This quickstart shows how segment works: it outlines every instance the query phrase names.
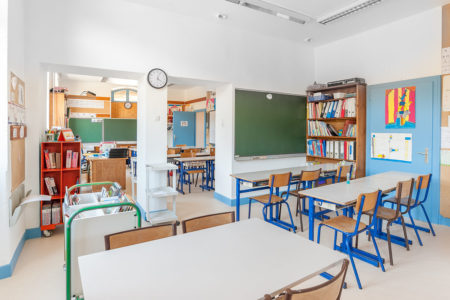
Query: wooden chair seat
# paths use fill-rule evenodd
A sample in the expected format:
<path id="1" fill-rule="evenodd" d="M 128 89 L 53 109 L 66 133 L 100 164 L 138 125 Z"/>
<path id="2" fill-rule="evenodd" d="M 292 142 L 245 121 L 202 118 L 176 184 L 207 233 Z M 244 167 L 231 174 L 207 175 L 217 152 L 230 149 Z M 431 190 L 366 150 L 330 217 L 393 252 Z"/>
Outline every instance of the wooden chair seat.
<path id="1" fill-rule="evenodd" d="M 261 203 L 265 203 L 265 204 L 269 203 L 269 201 L 270 195 L 266 194 L 268 195 L 264 195 L 251 197 L 251 199 L 257 201 Z M 283 201 L 283 198 L 279 196 L 275 195 L 272 195 L 271 202 L 272 203 L 277 203 Z"/>
<path id="2" fill-rule="evenodd" d="M 344 232 L 351 233 L 355 231 L 355 226 L 356 228 L 357 221 L 351 218 L 341 215 L 336 217 L 335 217 L 322 222 L 320 223 L 325 225 L 336 229 Z M 364 229 L 368 226 L 362 222 L 359 223 L 358 232 Z"/>
<path id="3" fill-rule="evenodd" d="M 380 206 L 378 209 L 377 214 L 377 218 L 380 218 L 384 220 L 395 220 L 399 217 L 396 212 L 396 210 Z M 370 216 L 373 216 L 373 211 L 369 211 L 365 213 Z"/>
<path id="4" fill-rule="evenodd" d="M 409 198 L 407 197 L 405 197 L 400 199 L 400 204 L 406 206 L 408 205 Z M 387 202 L 396 204 L 397 202 L 398 201 L 394 198 L 390 198 L 383 200 L 383 202 Z M 415 199 L 411 199 L 410 203 L 411 205 L 415 203 Z"/>

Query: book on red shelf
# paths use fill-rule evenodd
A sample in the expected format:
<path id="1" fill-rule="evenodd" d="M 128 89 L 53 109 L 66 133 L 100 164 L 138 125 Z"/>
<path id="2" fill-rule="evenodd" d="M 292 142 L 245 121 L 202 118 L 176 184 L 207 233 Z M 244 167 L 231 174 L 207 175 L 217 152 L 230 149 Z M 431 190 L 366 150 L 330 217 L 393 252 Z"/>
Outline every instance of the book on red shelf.
<path id="1" fill-rule="evenodd" d="M 72 160 L 72 150 L 67 150 L 66 157 L 66 163 L 65 167 L 67 168 L 71 168 Z"/>
<path id="2" fill-rule="evenodd" d="M 50 169 L 51 168 L 51 164 L 48 152 L 48 150 L 44 150 L 44 154 L 46 166 L 47 169 Z"/>
<path id="3" fill-rule="evenodd" d="M 59 169 L 61 168 L 61 153 L 55 153 L 56 164 L 56 168 Z"/>
<path id="4" fill-rule="evenodd" d="M 53 195 L 53 190 L 50 182 L 50 178 L 49 177 L 45 177 L 44 179 L 49 195 L 53 196 L 54 194 Z"/>
<path id="5" fill-rule="evenodd" d="M 52 170 L 53 169 L 57 168 L 56 167 L 56 156 L 54 152 L 50 153 L 49 154 L 50 162 Z"/>
<path id="6" fill-rule="evenodd" d="M 49 177 L 49 181 L 51 188 L 53 192 L 53 195 L 58 195 L 58 192 L 55 181 L 53 177 Z"/>
<path id="7" fill-rule="evenodd" d="M 72 157 L 72 168 L 77 168 L 78 166 L 78 152 L 73 152 Z"/>

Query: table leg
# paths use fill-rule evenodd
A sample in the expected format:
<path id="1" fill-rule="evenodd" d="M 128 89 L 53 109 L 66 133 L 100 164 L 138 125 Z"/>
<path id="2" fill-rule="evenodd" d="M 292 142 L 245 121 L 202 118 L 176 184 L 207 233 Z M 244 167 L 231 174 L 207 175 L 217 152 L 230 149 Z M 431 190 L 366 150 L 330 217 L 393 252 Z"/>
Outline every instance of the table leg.
<path id="1" fill-rule="evenodd" d="M 240 179 L 238 178 L 236 178 L 236 221 L 240 221 Z"/>
<path id="2" fill-rule="evenodd" d="M 184 163 L 182 162 L 180 162 L 180 189 L 182 194 L 186 194 L 184 192 Z"/>
<path id="3" fill-rule="evenodd" d="M 309 221 L 309 239 L 312 241 L 314 241 L 314 217 L 315 211 L 314 198 L 312 197 L 308 197 L 309 203 L 308 209 Z"/>

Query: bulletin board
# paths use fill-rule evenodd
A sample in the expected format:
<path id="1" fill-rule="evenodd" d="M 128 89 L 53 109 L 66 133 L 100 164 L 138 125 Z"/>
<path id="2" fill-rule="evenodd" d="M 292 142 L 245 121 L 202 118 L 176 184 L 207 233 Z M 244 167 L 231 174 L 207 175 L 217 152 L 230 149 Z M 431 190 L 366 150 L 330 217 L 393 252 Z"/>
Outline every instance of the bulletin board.
<path id="1" fill-rule="evenodd" d="M 19 138 L 21 139 L 11 140 L 11 179 L 11 191 L 14 191 L 25 179 L 25 138 Z"/>

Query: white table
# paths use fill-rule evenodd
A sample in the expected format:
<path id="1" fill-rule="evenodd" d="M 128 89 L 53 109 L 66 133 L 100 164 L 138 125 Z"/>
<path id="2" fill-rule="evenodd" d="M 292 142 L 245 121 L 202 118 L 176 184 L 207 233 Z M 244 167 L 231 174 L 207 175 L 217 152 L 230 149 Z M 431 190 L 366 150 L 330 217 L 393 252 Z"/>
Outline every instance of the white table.
<path id="1" fill-rule="evenodd" d="M 186 157 L 174 158 L 174 160 L 180 164 L 180 187 L 179 192 L 184 194 L 184 173 L 190 169 L 186 168 L 184 164 L 186 163 L 201 162 L 205 162 L 206 180 L 206 184 L 199 185 L 204 189 L 208 190 L 214 190 L 214 166 L 215 156 L 209 156 L 191 157 Z"/>
<path id="2" fill-rule="evenodd" d="M 267 223 L 256 218 L 145 243 L 80 257 L 79 262 L 85 300 L 122 299 L 205 299 L 244 300 L 261 298 L 266 294 L 275 294 L 317 275 L 342 262 L 344 256 L 340 253 Z"/>
<path id="3" fill-rule="evenodd" d="M 179 153 L 177 154 L 167 154 L 167 158 L 169 159 L 180 158 L 181 156 L 181 154 Z M 197 151 L 196 156 L 210 156 L 210 152 L 198 152 Z"/>

